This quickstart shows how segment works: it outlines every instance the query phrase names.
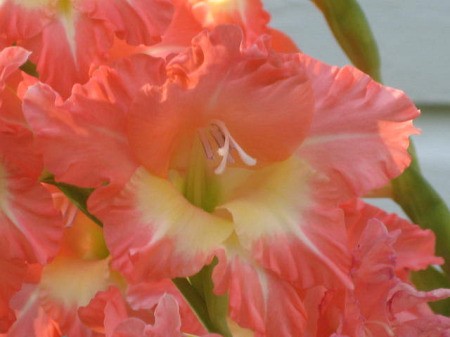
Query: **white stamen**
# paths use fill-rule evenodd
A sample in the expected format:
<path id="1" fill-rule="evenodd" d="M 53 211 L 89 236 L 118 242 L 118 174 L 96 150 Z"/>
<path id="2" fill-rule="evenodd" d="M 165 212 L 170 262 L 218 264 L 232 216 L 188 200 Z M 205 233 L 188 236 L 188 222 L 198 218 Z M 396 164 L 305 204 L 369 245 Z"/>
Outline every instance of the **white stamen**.
<path id="1" fill-rule="evenodd" d="M 218 120 L 213 120 L 212 123 L 214 125 L 219 129 L 224 138 L 224 143 L 219 147 L 217 151 L 218 155 L 222 157 L 222 159 L 219 165 L 215 170 L 215 174 L 221 174 L 225 171 L 226 165 L 232 159 L 231 153 L 230 153 L 232 149 L 235 149 L 244 163 L 249 166 L 254 166 L 257 162 L 257 160 L 246 153 L 233 138 L 223 122 Z"/>

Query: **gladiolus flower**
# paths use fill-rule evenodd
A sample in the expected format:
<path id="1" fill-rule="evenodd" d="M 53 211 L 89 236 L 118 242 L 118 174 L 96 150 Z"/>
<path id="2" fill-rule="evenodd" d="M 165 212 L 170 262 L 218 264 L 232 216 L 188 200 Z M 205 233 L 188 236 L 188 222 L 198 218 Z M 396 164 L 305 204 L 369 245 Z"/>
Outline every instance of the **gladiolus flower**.
<path id="1" fill-rule="evenodd" d="M 39 337 L 46 333 L 50 336 L 120 336 L 119 332 L 115 331 L 118 326 L 135 326 L 129 322 L 139 321 L 143 325 L 156 323 L 149 330 L 155 329 L 155 336 L 161 336 L 160 332 L 175 319 L 179 322 L 172 336 L 181 336 L 181 329 L 186 332 L 203 334 L 204 330 L 181 295 L 169 279 L 151 283 L 140 283 L 128 286 L 119 273 L 111 269 L 109 263 L 109 255 L 104 243 L 101 228 L 79 211 L 64 197 L 58 193 L 54 193 L 55 202 L 63 212 L 66 224 L 60 250 L 54 260 L 43 267 L 37 264 L 25 266 L 27 274 L 22 287 L 11 299 L 11 306 L 17 316 L 17 321 L 9 328 L 8 336 L 34 336 Z M 168 320 L 163 319 L 158 322 L 158 311 L 163 311 L 164 304 L 158 309 L 158 301 L 169 302 L 172 309 L 162 315 L 174 315 Z M 9 272 L 9 278 L 13 280 L 15 268 Z M 170 300 L 163 299 L 170 296 Z"/>
<path id="2" fill-rule="evenodd" d="M 290 52 L 298 52 L 299 50 L 293 41 L 286 35 L 282 32 L 268 26 L 270 15 L 264 10 L 262 2 L 257 0 L 175 0 L 175 12 L 168 28 L 161 37 L 161 42 L 151 46 L 140 46 L 135 48 L 131 48 L 116 40 L 116 42 L 113 49 L 116 57 L 138 53 L 145 53 L 150 55 L 163 57 L 181 52 L 190 47 L 192 39 L 204 29 L 211 30 L 220 25 L 231 24 L 239 26 L 243 32 L 243 43 L 250 46 L 260 39 L 263 35 L 270 35 L 272 47 L 277 51 Z"/>
<path id="3" fill-rule="evenodd" d="M 84 83 L 88 80 L 90 68 L 106 62 L 108 58 L 107 54 L 112 45 L 114 35 L 134 45 L 141 44 L 153 44 L 160 41 L 160 38 L 172 18 L 173 6 L 168 0 L 102 1 L 84 0 L 80 1 L 64 0 L 59 1 L 49 0 L 41 1 L 7 0 L 0 3 L 0 35 L 5 34 L 10 44 L 16 43 L 33 52 L 31 59 L 37 66 L 40 80 L 49 84 L 64 97 L 69 96 L 74 83 Z"/>
<path id="4" fill-rule="evenodd" d="M 36 85 L 27 92 L 24 108 L 48 167 L 55 175 L 56 179 L 81 186 L 98 187 L 89 200 L 90 211 L 103 221 L 106 243 L 111 253 L 113 267 L 121 271 L 130 282 L 171 277 L 189 276 L 197 272 L 215 256 L 220 258 L 213 275 L 217 293 L 229 292 L 230 316 L 243 327 L 252 329 L 260 336 L 291 336 L 301 333 L 305 326 L 306 311 L 299 290 L 319 284 L 329 288 L 353 289 L 354 285 L 349 273 L 351 264 L 344 218 L 339 204 L 383 185 L 400 173 L 410 163 L 407 153 L 408 137 L 415 132 L 411 121 L 419 112 L 402 92 L 382 86 L 350 66 L 342 69 L 325 65 L 302 54 L 278 54 L 264 44 L 264 38 L 248 48 L 244 44 L 241 30 L 233 26 L 220 26 L 195 38 L 190 49 L 173 57 L 167 62 L 142 55 L 133 57 L 112 68 L 100 68 L 85 86 L 76 86 L 70 98 L 63 102 L 49 86 Z"/>
<path id="5" fill-rule="evenodd" d="M 307 308 L 313 318 L 308 324 L 307 330 L 309 335 L 320 337 L 373 336 L 387 337 L 394 336 L 404 337 L 415 336 L 424 336 L 420 330 L 429 327 L 431 333 L 441 333 L 450 331 L 450 319 L 435 315 L 425 303 L 450 297 L 450 289 L 439 289 L 427 292 L 418 291 L 408 283 L 407 274 L 411 270 L 425 269 L 432 263 L 443 263 L 441 259 L 434 257 L 430 249 L 434 241 L 433 234 L 414 225 L 361 202 L 345 204 L 347 225 L 349 236 L 349 247 L 352 251 L 352 265 L 350 273 L 355 289 L 333 290 L 319 286 L 306 290 Z M 437 325 L 430 329 L 431 322 Z M 383 219 L 384 224 L 378 219 Z"/>
<path id="6" fill-rule="evenodd" d="M 59 240 L 62 234 L 62 219 L 54 207 L 50 194 L 41 184 L 38 179 L 43 169 L 42 159 L 33 145 L 33 135 L 27 128 L 20 109 L 21 102 L 17 92 L 17 87 L 22 77 L 18 67 L 26 61 L 29 53 L 20 47 L 10 47 L 0 51 L 0 263 L 2 274 L 0 278 L 0 332 L 5 332 L 16 318 L 8 303 L 14 293 L 19 290 L 25 277 L 28 263 L 36 263 L 45 264 L 57 253 Z"/>
<path id="7" fill-rule="evenodd" d="M 69 202 L 64 198 L 56 197 L 64 201 L 54 200 L 61 206 L 66 224 L 63 237 L 60 243 L 60 248 L 58 253 L 52 261 L 44 266 L 36 264 L 27 266 L 28 275 L 22 288 L 11 300 L 11 305 L 17 316 L 17 321 L 11 327 L 8 333 L 12 336 L 40 336 L 46 332 L 51 336 L 65 335 L 74 336 L 91 336 L 91 331 L 82 324 L 77 314 L 78 308 L 88 304 L 97 292 L 105 289 L 114 282 L 113 274 L 109 268 L 108 254 L 104 246 L 100 228 L 80 212 L 74 211 L 74 206 L 68 206 Z"/>

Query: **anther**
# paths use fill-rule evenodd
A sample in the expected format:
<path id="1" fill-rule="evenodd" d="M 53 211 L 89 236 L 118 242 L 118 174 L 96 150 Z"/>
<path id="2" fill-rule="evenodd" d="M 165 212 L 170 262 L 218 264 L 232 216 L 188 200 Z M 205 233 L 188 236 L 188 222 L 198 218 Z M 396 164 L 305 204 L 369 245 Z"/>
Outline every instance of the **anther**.
<path id="1" fill-rule="evenodd" d="M 221 121 L 217 120 L 213 120 L 211 124 L 216 127 L 218 131 L 220 131 L 222 138 L 218 138 L 216 132 L 212 132 L 212 135 L 216 141 L 219 147 L 217 150 L 217 154 L 222 157 L 222 159 L 219 165 L 214 172 L 217 174 L 222 174 L 225 170 L 227 163 L 234 162 L 231 152 L 234 149 L 238 154 L 243 163 L 249 166 L 254 166 L 257 162 L 257 160 L 246 153 L 235 140 L 231 135 L 225 124 Z"/>

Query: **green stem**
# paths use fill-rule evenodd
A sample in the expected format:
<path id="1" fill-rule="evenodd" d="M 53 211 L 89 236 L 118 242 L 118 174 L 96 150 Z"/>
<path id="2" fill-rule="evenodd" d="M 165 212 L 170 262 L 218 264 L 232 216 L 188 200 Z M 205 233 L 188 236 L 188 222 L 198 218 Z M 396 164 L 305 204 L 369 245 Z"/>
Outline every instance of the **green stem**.
<path id="1" fill-rule="evenodd" d="M 312 0 L 315 5 L 320 9 L 338 43 L 354 65 L 361 70 L 366 73 L 379 82 L 381 81 L 380 60 L 377 44 L 371 30 L 363 11 L 356 0 Z"/>
<path id="2" fill-rule="evenodd" d="M 218 333 L 225 337 L 232 337 L 226 321 L 228 300 L 227 296 L 221 296 L 215 295 L 212 291 L 213 286 L 210 275 L 215 264 L 214 263 L 203 268 L 199 273 L 189 279 L 183 278 L 176 278 L 172 280 L 189 304 L 205 328 L 210 332 Z"/>
<path id="3" fill-rule="evenodd" d="M 186 278 L 175 278 L 171 280 L 182 294 L 204 326 L 208 331 L 214 331 L 214 324 L 210 320 L 205 301 L 203 297 L 192 285 Z"/>
<path id="4" fill-rule="evenodd" d="M 198 273 L 190 278 L 192 285 L 196 288 L 198 292 L 202 294 L 205 301 L 206 306 L 209 318 L 213 326 L 213 330 L 209 330 L 212 332 L 216 332 L 220 333 L 225 337 L 233 337 L 229 329 L 227 321 L 228 311 L 228 295 L 216 295 L 213 290 L 214 286 L 212 279 L 212 272 L 217 263 L 217 257 L 211 264 L 206 266 Z"/>

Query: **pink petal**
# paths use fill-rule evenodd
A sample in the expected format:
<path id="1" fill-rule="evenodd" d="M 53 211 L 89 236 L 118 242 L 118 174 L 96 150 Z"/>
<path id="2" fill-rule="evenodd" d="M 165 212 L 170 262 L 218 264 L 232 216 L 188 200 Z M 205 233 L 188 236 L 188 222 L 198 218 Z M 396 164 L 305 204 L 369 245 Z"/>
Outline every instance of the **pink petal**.
<path id="1" fill-rule="evenodd" d="M 170 278 L 191 275 L 200 270 L 202 266 L 209 262 L 216 247 L 228 237 L 232 230 L 232 224 L 228 221 L 213 215 L 191 205 L 175 187 L 171 182 L 149 174 L 145 169 L 139 168 L 130 181 L 119 195 L 115 196 L 106 191 L 96 191 L 90 198 L 90 210 L 103 221 L 105 238 L 113 259 L 112 265 L 133 280 Z"/>
<path id="2" fill-rule="evenodd" d="M 131 111 L 128 125 L 130 143 L 141 163 L 154 174 L 165 176 L 172 158 L 183 154 L 192 142 L 197 130 L 209 127 L 212 122 L 218 120 L 224 123 L 233 137 L 240 146 L 261 165 L 268 162 L 284 160 L 293 153 L 308 131 L 312 110 L 312 96 L 309 84 L 297 59 L 274 54 L 267 51 L 241 51 L 242 33 L 234 26 L 220 26 L 210 33 L 204 32 L 195 38 L 191 49 L 173 59 L 167 68 L 172 77 L 162 89 L 148 88 L 138 98 Z"/>
<path id="3" fill-rule="evenodd" d="M 296 44 L 293 39 L 286 34 L 279 30 L 270 27 L 271 47 L 278 52 L 283 53 L 296 53 L 300 52 L 300 50 Z"/>
<path id="4" fill-rule="evenodd" d="M 10 44 L 15 41 L 21 39 L 27 39 L 36 36 L 51 19 L 46 14 L 44 9 L 39 6 L 33 6 L 27 7 L 17 5 L 15 0 L 4 0 L 0 6 L 0 32 L 7 36 Z"/>
<path id="5" fill-rule="evenodd" d="M 7 177 L 26 177 L 32 181 L 37 184 L 37 181 L 43 169 L 42 159 L 33 143 L 33 137 L 32 133 L 21 125 L 11 124 L 7 122 L 0 121 L 0 156 L 1 154 L 0 164 L 4 175 L 3 180 Z"/>
<path id="6" fill-rule="evenodd" d="M 2 50 L 11 45 L 7 41 L 7 37 L 6 35 L 2 35 L 1 37 L 0 35 L 0 49 Z"/>
<path id="7" fill-rule="evenodd" d="M 59 242 L 62 235 L 62 220 L 60 215 L 53 205 L 53 201 L 49 192 L 37 181 L 42 169 L 41 158 L 37 155 L 33 145 L 32 134 L 27 130 L 17 125 L 11 126 L 0 124 L 0 231 L 1 235 L 0 242 L 0 251 L 3 257 L 23 259 L 31 263 L 38 262 L 45 265 L 59 250 Z"/>
<path id="8" fill-rule="evenodd" d="M 370 219 L 377 219 L 384 223 L 389 232 L 400 232 L 393 246 L 396 252 L 396 271 L 407 270 L 419 270 L 427 268 L 429 265 L 442 263 L 442 258 L 434 256 L 435 236 L 431 230 L 425 230 L 401 218 L 394 214 L 389 214 L 378 208 L 357 200 L 342 205 L 346 215 L 346 221 L 349 234 L 349 239 L 351 246 L 355 245 L 354 241 L 361 233 Z"/>
<path id="9" fill-rule="evenodd" d="M 185 335 L 180 332 L 181 322 L 179 314 L 179 309 L 177 301 L 170 295 L 165 294 L 161 297 L 156 307 L 155 312 L 155 324 L 146 328 L 146 335 L 154 337 L 182 337 Z"/>
<path id="10" fill-rule="evenodd" d="M 136 92 L 144 81 L 161 81 L 162 63 L 155 59 L 142 55 L 118 64 L 115 69 L 103 68 L 94 73 L 90 82 L 84 86 L 76 87 L 70 99 L 63 103 L 58 95 L 49 87 L 42 85 L 37 85 L 30 88 L 24 99 L 24 112 L 29 123 L 33 129 L 37 138 L 37 144 L 43 150 L 46 167 L 54 174 L 58 180 L 84 187 L 98 186 L 109 181 L 122 184 L 131 176 L 137 166 L 128 149 L 128 144 L 124 134 L 124 120 L 127 108 Z"/>
<path id="11" fill-rule="evenodd" d="M 336 303 L 341 323 L 338 331 L 345 335 L 352 336 L 361 334 L 365 331 L 369 331 L 375 336 L 385 337 L 392 336 L 392 327 L 390 323 L 387 307 L 390 290 L 400 282 L 394 275 L 395 259 L 395 252 L 393 245 L 397 235 L 390 234 L 382 223 L 371 219 L 361 234 L 353 251 L 352 278 L 355 286 L 354 290 L 348 290 L 345 295 L 343 303 Z"/>
<path id="12" fill-rule="evenodd" d="M 174 0 L 175 10 L 172 20 L 166 31 L 162 37 L 162 42 L 154 46 L 158 50 L 167 50 L 167 53 L 176 52 L 180 51 L 190 46 L 192 38 L 202 31 L 203 28 L 193 15 L 189 2 L 185 0 Z M 154 52 L 151 48 L 152 52 Z"/>
<path id="13" fill-rule="evenodd" d="M 395 255 L 396 253 L 393 247 L 399 233 L 389 233 L 383 223 L 374 219 L 368 222 L 360 236 L 357 243 L 353 249 L 353 256 L 352 277 L 360 283 L 371 283 L 375 284 L 384 283 L 388 284 L 388 281 L 394 279 Z"/>
<path id="14" fill-rule="evenodd" d="M 127 289 L 126 295 L 127 301 L 130 305 L 133 310 L 146 310 L 154 308 L 157 304 L 161 298 L 161 294 L 169 293 L 173 296 L 177 296 L 181 299 L 183 298 L 173 283 L 170 279 L 163 279 L 163 280 L 152 282 L 143 282 L 129 285 Z"/>
<path id="15" fill-rule="evenodd" d="M 413 320 L 408 321 L 403 324 L 399 325 L 395 330 L 396 336 L 401 337 L 450 337 L 450 319 L 447 317 L 436 315 L 430 315 L 430 316 Z"/>
<path id="16" fill-rule="evenodd" d="M 20 291 L 13 299 L 12 304 L 18 315 L 17 320 L 9 330 L 7 336 L 10 337 L 20 337 L 24 336 L 31 337 L 50 337 L 61 336 L 61 331 L 59 328 L 57 323 L 50 318 L 39 304 L 39 298 L 38 289 L 36 285 L 25 284 Z"/>
<path id="17" fill-rule="evenodd" d="M 87 306 L 78 308 L 78 315 L 83 324 L 98 333 L 106 334 L 104 336 L 111 336 L 114 330 L 120 322 L 128 318 L 127 308 L 119 289 L 117 287 L 111 286 L 105 291 L 98 292 L 91 300 Z"/>
<path id="18" fill-rule="evenodd" d="M 114 29 L 123 36 L 128 35 L 130 39 L 139 43 L 150 40 L 158 39 L 162 32 L 163 26 L 167 26 L 171 14 L 161 15 L 167 11 L 171 12 L 171 5 L 165 1 L 133 1 L 133 3 L 124 1 L 115 2 L 116 6 L 112 6 L 108 0 L 100 3 L 86 0 L 68 4 L 68 7 L 63 9 L 47 3 L 17 5 L 10 1 L 6 1 L 1 12 L 9 14 L 0 21 L 5 24 L 0 31 L 6 31 L 12 42 L 17 43 L 32 51 L 31 59 L 36 65 L 42 81 L 50 85 L 65 98 L 69 97 L 73 84 L 78 83 L 84 83 L 88 80 L 91 67 L 107 62 L 107 52 L 112 46 Z M 136 17 L 144 19 L 142 25 L 138 27 Z M 123 26 L 123 20 L 133 21 L 133 25 L 126 22 L 128 27 Z M 148 30 L 157 35 L 150 37 Z M 64 65 L 59 67 L 54 67 L 55 64 Z M 136 16 L 136 10 L 142 11 Z M 158 22 L 151 19 L 158 18 Z M 107 22 L 111 19 L 116 22 Z"/>
<path id="19" fill-rule="evenodd" d="M 252 42 L 257 39 L 260 35 L 268 33 L 267 25 L 270 19 L 269 13 L 264 10 L 261 0 L 234 0 L 222 1 L 200 0 L 195 0 L 190 2 L 192 3 L 192 12 L 202 26 L 211 29 L 219 25 L 228 24 L 239 25 L 245 33 L 247 41 Z"/>
<path id="20" fill-rule="evenodd" d="M 23 259 L 31 263 L 38 262 L 45 265 L 57 252 L 59 248 L 59 244 L 62 234 L 62 220 L 59 213 L 54 209 L 52 199 L 48 191 L 36 182 L 25 177 L 12 176 L 7 178 L 6 196 L 2 198 L 0 206 L 0 230 L 2 237 L 2 241 L 1 253 L 6 252 L 7 256 Z"/>
<path id="21" fill-rule="evenodd" d="M 229 313 L 231 318 L 241 326 L 255 331 L 256 336 L 280 336 L 284 337 L 293 336 L 300 336 L 304 330 L 306 315 L 302 302 L 292 285 L 276 276 L 269 271 L 257 266 L 254 262 L 237 252 L 232 252 L 229 257 L 222 256 L 212 275 L 216 291 L 220 293 L 229 292 Z"/>
<path id="22" fill-rule="evenodd" d="M 20 47 L 8 47 L 0 50 L 0 91 L 4 91 L 4 86 L 7 79 L 11 74 L 17 71 L 20 66 L 26 62 L 30 54 L 30 52 Z"/>
<path id="23" fill-rule="evenodd" d="M 160 41 L 161 36 L 167 28 L 171 21 L 174 9 L 171 1 L 165 0 L 133 0 L 129 1 L 121 0 L 112 2 L 107 0 L 98 1 L 86 0 L 81 4 L 87 10 L 94 8 L 92 13 L 93 17 L 102 19 L 109 22 L 113 26 L 116 33 L 121 39 L 125 39 L 128 43 L 136 45 L 141 44 L 150 45 Z"/>
<path id="24" fill-rule="evenodd" d="M 181 323 L 178 308 L 178 303 L 171 295 L 165 294 L 160 297 L 156 306 L 154 317 L 154 324 L 151 325 L 137 318 L 129 318 L 118 324 L 111 336 L 116 337 L 181 337 L 186 336 L 180 331 Z"/>
<path id="25" fill-rule="evenodd" d="M 50 85 L 65 98 L 69 97 L 73 84 L 78 83 L 85 83 L 89 78 L 89 69 L 107 61 L 107 53 L 113 44 L 114 33 L 134 44 L 152 44 L 160 40 L 160 37 L 169 24 L 172 15 L 173 7 L 169 0 L 157 0 L 149 1 L 145 0 L 119 1 L 98 1 L 84 0 L 68 3 L 64 6 L 50 3 L 24 3 L 16 4 L 12 1 L 6 1 L 2 4 L 0 14 L 0 31 L 7 34 L 12 43 L 18 43 L 33 52 L 31 59 L 37 65 L 37 69 L 40 75 L 40 80 Z M 62 65 L 55 68 L 55 64 Z"/>
<path id="26" fill-rule="evenodd" d="M 126 297 L 128 303 L 133 310 L 148 312 L 149 309 L 153 309 L 157 304 L 161 297 L 161 294 L 169 294 L 177 300 L 179 307 L 179 312 L 181 320 L 181 329 L 184 333 L 188 333 L 196 335 L 201 335 L 205 333 L 205 329 L 201 324 L 189 305 L 174 284 L 171 279 L 164 279 L 157 282 L 144 282 L 128 286 Z"/>
<path id="27" fill-rule="evenodd" d="M 428 322 L 433 321 L 439 324 L 435 331 L 443 331 L 449 328 L 448 322 L 440 321 L 424 303 L 450 297 L 450 290 L 442 289 L 426 292 L 417 291 L 413 286 L 402 282 L 394 275 L 395 261 L 395 241 L 399 234 L 399 230 L 389 233 L 384 225 L 376 219 L 371 219 L 363 230 L 353 251 L 354 263 L 351 274 L 355 284 L 355 291 L 347 293 L 343 320 L 339 330 L 350 336 L 358 335 L 364 331 L 368 331 L 375 336 L 407 336 L 406 331 L 418 333 L 421 326 L 427 326 Z M 410 336 L 422 336 L 427 334 L 414 334 Z M 408 329 L 407 325 L 411 322 L 412 326 Z"/>
<path id="28" fill-rule="evenodd" d="M 135 318 L 129 318 L 118 325 L 111 335 L 111 337 L 143 337 L 143 336 L 147 337 L 145 333 L 146 323 L 143 321 L 139 319 Z"/>
<path id="29" fill-rule="evenodd" d="M 236 180 L 241 184 L 234 189 L 231 180 L 225 172 L 223 186 L 229 187 L 231 191 L 223 190 L 225 202 L 219 207 L 227 210 L 231 215 L 234 223 L 235 231 L 241 245 L 251 252 L 253 257 L 266 268 L 303 288 L 324 283 L 333 286 L 340 284 L 352 288 L 349 277 L 350 259 L 346 241 L 346 233 L 342 215 L 339 210 L 322 207 L 314 193 L 316 186 L 311 183 L 312 173 L 307 165 L 293 156 L 284 162 L 273 164 L 257 171 L 247 171 L 247 174 Z M 229 172 L 231 177 L 238 172 Z"/>
<path id="30" fill-rule="evenodd" d="M 450 289 L 438 289 L 430 291 L 418 291 L 412 286 L 408 284 L 404 283 L 400 283 L 397 287 L 391 290 L 390 298 L 388 303 L 390 311 L 394 315 L 398 312 L 407 310 L 420 304 L 429 302 L 436 301 L 450 297 Z"/>
<path id="31" fill-rule="evenodd" d="M 111 47 L 113 39 L 112 33 L 107 25 L 101 21 L 91 19 L 87 15 L 72 8 L 68 14 L 62 14 L 61 16 L 56 13 L 54 19 L 42 29 L 42 33 L 34 37 L 21 41 L 21 45 L 33 52 L 31 59 L 37 66 L 40 80 L 52 86 L 59 94 L 65 98 L 69 97 L 74 83 L 85 83 L 89 78 L 89 71 L 91 66 L 100 64 L 106 62 L 106 52 Z M 55 64 L 62 64 L 65 66 L 58 67 L 54 67 Z"/>
<path id="32" fill-rule="evenodd" d="M 28 84 L 29 80 L 24 80 L 24 73 L 18 68 L 27 61 L 30 52 L 20 47 L 6 47 L 3 49 L 0 48 L 0 119 L 9 125 L 1 125 L 0 128 L 5 129 L 12 128 L 12 125 L 17 125 L 26 128 L 26 124 L 23 117 L 21 103 L 22 105 L 21 97 L 20 99 L 24 87 Z"/>
<path id="33" fill-rule="evenodd" d="M 335 331 L 341 322 L 342 306 L 337 310 L 335 309 L 336 303 L 340 304 L 343 297 L 342 295 L 346 291 L 330 290 L 320 285 L 313 287 L 305 290 L 302 295 L 303 301 L 308 317 L 306 321 L 305 335 L 307 336 L 328 337 Z"/>
<path id="34" fill-rule="evenodd" d="M 25 275 L 27 269 L 25 264 L 22 260 L 16 259 L 7 260 L 2 258 L 0 260 L 0 271 L 1 269 L 0 278 L 0 333 L 6 333 L 15 320 L 15 314 L 11 308 L 9 303 L 12 296 L 21 288 Z"/>
<path id="35" fill-rule="evenodd" d="M 324 176 L 321 187 L 332 200 L 343 200 L 348 197 L 362 195 L 374 188 L 383 186 L 391 179 L 397 176 L 409 165 L 410 159 L 406 150 L 409 143 L 408 136 L 418 133 L 410 121 L 420 114 L 411 101 L 401 91 L 380 85 L 361 72 L 352 67 L 337 68 L 326 65 L 301 53 L 299 56 L 308 72 L 314 90 L 316 108 L 309 136 L 299 149 L 298 154 L 307 161 Z"/>
<path id="36" fill-rule="evenodd" d="M 103 236 L 103 229 L 75 207 L 70 201 L 66 199 L 66 202 L 70 204 L 69 209 L 65 215 L 66 224 L 63 238 L 61 242 L 61 248 L 59 252 L 59 256 L 74 257 L 85 260 L 103 259 L 109 255 Z"/>
<path id="37" fill-rule="evenodd" d="M 115 336 L 120 333 L 125 335 L 143 329 L 147 324 L 146 333 L 159 335 L 176 327 L 175 332 L 181 330 L 186 333 L 198 335 L 204 334 L 205 330 L 200 324 L 197 317 L 193 314 L 192 310 L 169 278 L 158 282 L 147 282 L 129 286 L 124 296 L 117 287 L 110 287 L 107 291 L 98 292 L 86 307 L 82 307 L 78 311 L 80 318 L 84 324 L 97 333 L 104 333 L 106 337 Z M 167 324 L 173 325 L 175 319 L 178 326 L 167 329 Z M 168 303 L 162 298 L 169 298 L 176 303 Z M 195 329 L 192 324 L 196 320 Z M 161 302 L 165 303 L 161 308 Z M 153 326 L 148 325 L 151 322 Z"/>
<path id="38" fill-rule="evenodd" d="M 97 292 L 105 290 L 111 285 L 112 281 L 110 276 L 109 263 L 108 259 L 102 260 L 83 260 L 72 258 L 59 257 L 44 269 L 41 282 L 39 286 L 40 295 L 39 293 L 40 304 L 51 319 L 55 321 L 61 330 L 63 335 L 71 335 L 83 337 L 91 336 L 91 331 L 82 323 L 77 313 L 79 308 L 87 305 Z"/>

